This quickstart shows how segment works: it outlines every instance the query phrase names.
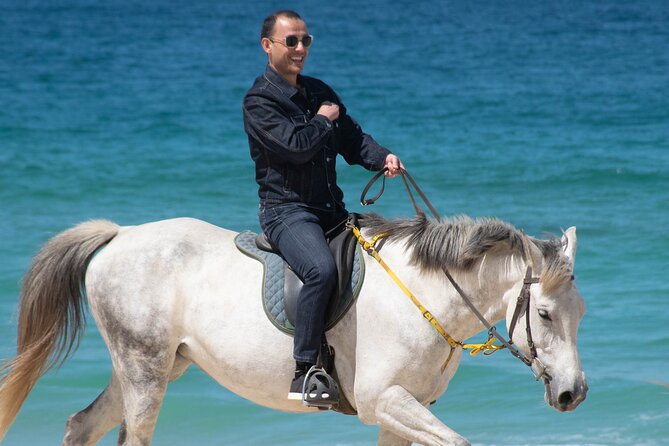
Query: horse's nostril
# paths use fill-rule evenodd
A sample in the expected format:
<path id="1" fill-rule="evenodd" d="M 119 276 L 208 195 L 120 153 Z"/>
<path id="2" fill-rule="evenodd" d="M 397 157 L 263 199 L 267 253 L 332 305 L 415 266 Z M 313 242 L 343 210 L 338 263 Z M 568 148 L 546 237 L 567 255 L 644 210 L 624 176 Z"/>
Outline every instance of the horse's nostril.
<path id="1" fill-rule="evenodd" d="M 558 404 L 563 407 L 569 406 L 574 400 L 573 394 L 569 391 L 565 391 L 560 394 L 558 398 Z"/>

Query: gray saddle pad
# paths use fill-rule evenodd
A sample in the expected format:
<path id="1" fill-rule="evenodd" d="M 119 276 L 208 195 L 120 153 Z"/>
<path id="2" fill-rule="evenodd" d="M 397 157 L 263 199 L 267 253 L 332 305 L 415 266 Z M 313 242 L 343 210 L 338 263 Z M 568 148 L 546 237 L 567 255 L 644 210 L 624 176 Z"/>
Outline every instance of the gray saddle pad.
<path id="1" fill-rule="evenodd" d="M 250 231 L 243 231 L 235 237 L 235 244 L 242 253 L 261 262 L 263 267 L 262 302 L 266 314 L 272 323 L 282 331 L 290 335 L 294 335 L 294 326 L 287 313 L 285 299 L 291 299 L 288 305 L 295 309 L 296 295 L 285 296 L 285 282 L 288 274 L 292 275 L 291 280 L 300 280 L 290 271 L 286 272 L 287 266 L 282 257 L 277 254 L 261 250 L 256 245 L 255 240 L 258 235 Z M 364 275 L 364 263 L 360 246 L 356 247 L 351 274 L 350 288 L 345 292 L 331 298 L 326 315 L 326 330 L 330 329 L 341 319 L 356 300 L 363 283 Z"/>

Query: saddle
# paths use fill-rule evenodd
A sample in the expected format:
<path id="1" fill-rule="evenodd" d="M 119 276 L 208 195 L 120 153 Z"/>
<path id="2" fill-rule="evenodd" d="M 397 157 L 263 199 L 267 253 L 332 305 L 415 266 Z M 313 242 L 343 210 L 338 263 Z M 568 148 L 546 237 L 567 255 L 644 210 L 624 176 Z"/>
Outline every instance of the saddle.
<path id="1" fill-rule="evenodd" d="M 283 259 L 267 237 L 263 234 L 256 234 L 250 231 L 243 231 L 235 237 L 235 244 L 242 253 L 261 262 L 263 266 L 263 274 L 262 295 L 263 307 L 268 318 L 278 329 L 290 335 L 294 335 L 294 325 L 296 317 L 297 299 L 303 283 Z M 344 229 L 328 240 L 338 271 L 337 285 L 330 298 L 326 313 L 325 331 L 329 330 L 337 324 L 350 308 L 358 297 L 364 278 L 364 262 L 362 258 L 362 252 L 352 231 Z M 327 341 L 323 335 L 320 359 L 324 369 L 338 380 L 334 363 L 334 349 L 327 344 Z M 342 393 L 339 402 L 333 409 L 346 415 L 356 415 L 357 413 Z M 351 214 L 350 221 L 357 225 L 357 214 Z"/>
<path id="2" fill-rule="evenodd" d="M 261 262 L 264 266 L 263 275 L 263 306 L 270 321 L 280 330 L 290 335 L 294 335 L 294 327 L 297 311 L 297 299 L 303 283 L 283 259 L 277 249 L 264 234 L 256 234 L 250 231 L 243 231 L 235 237 L 235 244 L 242 253 Z M 355 301 L 362 286 L 364 275 L 364 264 L 361 251 L 351 230 L 344 229 L 328 240 L 338 271 L 337 285 L 330 297 L 326 313 L 325 330 L 329 330 L 338 323 Z M 357 216 L 353 213 L 351 217 L 355 223 Z"/>

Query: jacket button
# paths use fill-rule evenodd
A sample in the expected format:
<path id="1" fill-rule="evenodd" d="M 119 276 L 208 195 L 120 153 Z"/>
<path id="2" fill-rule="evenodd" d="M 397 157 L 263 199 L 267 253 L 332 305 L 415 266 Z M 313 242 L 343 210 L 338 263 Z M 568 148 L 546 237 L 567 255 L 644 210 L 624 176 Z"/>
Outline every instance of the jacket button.
<path id="1" fill-rule="evenodd" d="M 330 203 L 326 203 L 326 207 L 329 208 L 331 207 L 331 204 Z"/>

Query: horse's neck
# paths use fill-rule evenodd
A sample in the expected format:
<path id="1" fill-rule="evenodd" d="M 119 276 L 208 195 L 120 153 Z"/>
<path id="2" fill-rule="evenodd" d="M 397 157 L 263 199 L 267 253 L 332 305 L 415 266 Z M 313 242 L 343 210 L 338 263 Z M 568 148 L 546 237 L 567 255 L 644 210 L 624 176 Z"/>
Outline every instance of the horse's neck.
<path id="1" fill-rule="evenodd" d="M 503 298 L 511 288 L 519 286 L 524 276 L 527 263 L 520 255 L 506 255 L 504 256 L 499 256 L 487 265 L 483 261 L 477 270 L 478 276 L 486 279 L 481 280 L 483 291 L 488 291 L 489 300 L 486 302 L 481 303 L 492 308 L 498 308 L 502 312 L 490 317 L 496 322 L 504 317 L 504 312 L 509 303 L 508 300 Z"/>
<path id="2" fill-rule="evenodd" d="M 463 289 L 472 303 L 490 324 L 495 324 L 505 318 L 507 309 L 514 295 L 516 288 L 520 289 L 527 265 L 527 263 L 520 255 L 498 255 L 485 257 L 470 270 L 465 272 L 460 272 L 453 277 Z M 469 330 L 462 335 L 466 338 L 475 335 L 484 329 L 482 324 L 473 312 L 467 310 L 467 315 L 463 317 L 466 321 L 463 327 Z M 466 305 L 463 298 L 449 285 L 449 290 L 454 290 L 450 293 L 462 305 Z"/>
<path id="3" fill-rule="evenodd" d="M 507 308 L 513 295 L 510 291 L 521 286 L 527 264 L 523 257 L 517 254 L 498 254 L 496 255 L 486 255 L 469 270 L 449 270 L 456 282 L 463 290 L 466 296 L 487 321 L 494 324 L 505 318 Z M 469 308 L 462 297 L 450 283 L 443 272 L 426 273 L 406 265 L 404 272 L 415 275 L 408 280 L 424 286 L 419 287 L 426 306 L 439 320 L 448 325 L 452 335 L 463 340 L 475 335 L 484 329 L 483 324 Z M 402 256 L 405 260 L 409 257 L 403 252 Z"/>
<path id="4" fill-rule="evenodd" d="M 469 309 L 462 296 L 456 291 L 442 271 L 423 271 L 418 267 L 409 263 L 410 257 L 406 247 L 402 241 L 392 241 L 383 245 L 380 251 L 381 256 L 407 287 L 436 318 L 441 323 L 445 325 L 450 334 L 459 339 L 465 340 L 481 331 L 485 328 L 473 312 Z M 512 298 L 517 295 L 515 288 L 520 289 L 527 265 L 526 257 L 533 259 L 532 264 L 538 274 L 541 262 L 541 255 L 533 245 L 529 253 L 506 253 L 486 254 L 468 270 L 448 269 L 451 274 L 473 304 L 489 323 L 494 324 L 505 318 L 507 308 Z M 402 294 L 398 286 L 394 284 L 395 292 Z"/>

